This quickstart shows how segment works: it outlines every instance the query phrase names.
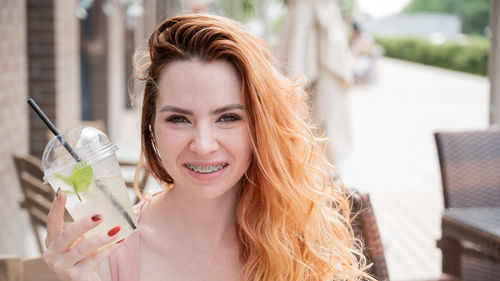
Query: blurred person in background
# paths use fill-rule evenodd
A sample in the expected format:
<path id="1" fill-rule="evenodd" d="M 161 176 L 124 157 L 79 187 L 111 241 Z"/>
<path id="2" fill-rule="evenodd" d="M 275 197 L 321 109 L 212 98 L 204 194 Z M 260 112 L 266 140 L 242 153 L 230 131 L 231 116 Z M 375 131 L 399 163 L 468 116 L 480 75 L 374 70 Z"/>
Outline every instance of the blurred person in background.
<path id="1" fill-rule="evenodd" d="M 350 223 L 350 207 L 343 187 L 333 185 L 328 170 L 329 164 L 310 121 L 305 92 L 279 73 L 273 66 L 270 52 L 262 41 L 248 33 L 241 25 L 227 18 L 198 14 L 171 17 L 159 25 L 149 39 L 149 51 L 143 55 L 147 63 L 138 65 L 138 77 L 146 83 L 142 98 L 141 127 L 142 152 L 149 172 L 167 189 L 145 198 L 135 207 L 139 229 L 120 243 L 112 243 L 117 229 L 85 239 L 82 234 L 99 224 L 105 214 L 97 213 L 65 226 L 63 222 L 65 192 L 58 191 L 50 212 L 44 259 L 63 280 L 122 281 L 157 280 L 277 281 L 374 280 L 365 273 L 366 261 L 361 251 L 361 242 L 354 237 Z"/>
<path id="2" fill-rule="evenodd" d="M 357 84 L 365 84 L 369 82 L 374 78 L 377 60 L 382 53 L 381 47 L 377 44 L 376 44 L 374 40 L 370 35 L 363 33 L 360 26 L 358 22 L 352 22 L 352 31 L 350 41 L 354 64 L 354 68 L 353 70 L 355 82 Z"/>
<path id="3" fill-rule="evenodd" d="M 290 78 L 295 79 L 303 75 L 309 82 L 308 89 L 311 93 L 311 101 L 316 122 L 327 139 L 327 156 L 333 163 L 337 164 L 348 155 L 351 148 L 351 135 L 348 98 L 348 91 L 353 82 L 352 58 L 349 45 L 348 37 L 342 16 L 336 0 L 287 0 L 288 10 L 282 29 L 279 49 L 284 60 L 284 71 Z"/>

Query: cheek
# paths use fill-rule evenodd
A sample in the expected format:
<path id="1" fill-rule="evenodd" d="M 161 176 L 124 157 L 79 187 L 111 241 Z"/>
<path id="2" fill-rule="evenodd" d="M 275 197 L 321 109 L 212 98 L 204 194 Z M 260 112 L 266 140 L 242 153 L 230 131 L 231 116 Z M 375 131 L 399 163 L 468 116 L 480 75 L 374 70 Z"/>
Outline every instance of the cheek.
<path id="1" fill-rule="evenodd" d="M 238 153 L 240 157 L 243 162 L 247 162 L 251 159 L 252 150 L 250 138 L 246 129 L 238 134 L 238 138 L 236 141 L 232 142 L 235 152 L 239 152 Z"/>
<path id="2" fill-rule="evenodd" d="M 155 135 L 158 151 L 163 160 L 163 161 L 167 161 L 173 158 L 175 159 L 185 145 L 183 145 L 185 138 L 183 138 L 182 134 L 178 132 L 173 132 L 170 130 L 164 128 L 160 128 L 162 129 L 155 130 Z"/>

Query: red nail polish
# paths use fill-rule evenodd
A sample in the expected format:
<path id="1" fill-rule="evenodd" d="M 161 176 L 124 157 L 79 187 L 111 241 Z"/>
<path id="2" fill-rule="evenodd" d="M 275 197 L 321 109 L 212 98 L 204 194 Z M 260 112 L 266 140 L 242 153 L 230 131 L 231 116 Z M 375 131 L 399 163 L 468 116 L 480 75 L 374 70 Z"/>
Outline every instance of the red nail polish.
<path id="1" fill-rule="evenodd" d="M 100 214 L 97 214 L 91 217 L 91 219 L 92 221 L 96 222 L 101 220 L 102 218 Z"/>
<path id="2" fill-rule="evenodd" d="M 118 244 L 122 243 L 125 239 L 122 239 L 118 241 L 115 243 Z"/>
<path id="3" fill-rule="evenodd" d="M 108 236 L 110 236 L 110 237 L 115 235 L 119 232 L 121 228 L 120 226 L 117 226 L 108 231 Z"/>
<path id="4" fill-rule="evenodd" d="M 61 188 L 59 187 L 56 193 L 56 198 L 59 199 L 60 199 L 60 192 Z"/>

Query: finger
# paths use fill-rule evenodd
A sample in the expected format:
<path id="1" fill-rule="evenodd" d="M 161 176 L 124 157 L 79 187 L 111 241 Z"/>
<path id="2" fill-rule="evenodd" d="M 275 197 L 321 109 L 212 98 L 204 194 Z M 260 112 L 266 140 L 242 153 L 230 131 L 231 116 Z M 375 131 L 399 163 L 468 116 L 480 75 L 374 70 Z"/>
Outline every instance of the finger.
<path id="1" fill-rule="evenodd" d="M 76 240 L 81 238 L 86 232 L 93 228 L 102 223 L 102 213 L 95 213 L 97 214 L 87 216 L 79 220 L 74 223 L 68 225 L 63 231 L 54 241 L 52 245 L 51 250 L 57 253 L 61 252 L 66 252 L 74 244 Z"/>
<path id="2" fill-rule="evenodd" d="M 47 230 L 47 234 L 45 242 L 47 249 L 53 240 L 54 241 L 59 234 L 63 231 L 64 219 L 64 208 L 66 200 L 66 193 L 59 188 L 56 193 L 51 207 L 48 214 Z"/>
<path id="3" fill-rule="evenodd" d="M 76 245 L 82 241 L 86 239 L 85 238 L 84 236 L 82 236 L 78 237 L 70 246 L 69 249 L 71 249 Z"/>
<path id="4" fill-rule="evenodd" d="M 79 262 L 68 270 L 70 275 L 77 276 L 83 276 L 89 272 L 97 266 L 101 262 L 108 257 L 122 245 L 118 243 L 113 243 L 103 248 L 93 252 L 93 253 Z"/>
<path id="5" fill-rule="evenodd" d="M 82 240 L 81 242 L 77 244 L 63 255 L 61 256 L 62 262 L 62 267 L 70 267 L 89 256 L 90 256 L 100 248 L 112 242 L 116 238 L 119 231 L 120 227 L 117 227 L 112 229 L 106 233 L 101 233 L 94 236 L 90 238 Z"/>

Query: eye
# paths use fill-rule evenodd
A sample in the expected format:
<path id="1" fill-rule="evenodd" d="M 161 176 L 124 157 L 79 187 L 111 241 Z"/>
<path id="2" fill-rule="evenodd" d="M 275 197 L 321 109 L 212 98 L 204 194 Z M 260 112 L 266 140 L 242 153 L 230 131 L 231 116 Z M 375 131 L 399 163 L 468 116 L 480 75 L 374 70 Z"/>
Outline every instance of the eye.
<path id="1" fill-rule="evenodd" d="M 222 116 L 221 116 L 218 121 L 223 122 L 234 122 L 242 119 L 239 115 L 233 114 L 226 114 Z"/>
<path id="2" fill-rule="evenodd" d="M 189 120 L 183 116 L 175 115 L 171 116 L 166 119 L 167 122 L 176 123 L 189 123 Z"/>

